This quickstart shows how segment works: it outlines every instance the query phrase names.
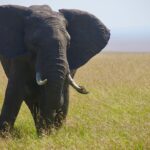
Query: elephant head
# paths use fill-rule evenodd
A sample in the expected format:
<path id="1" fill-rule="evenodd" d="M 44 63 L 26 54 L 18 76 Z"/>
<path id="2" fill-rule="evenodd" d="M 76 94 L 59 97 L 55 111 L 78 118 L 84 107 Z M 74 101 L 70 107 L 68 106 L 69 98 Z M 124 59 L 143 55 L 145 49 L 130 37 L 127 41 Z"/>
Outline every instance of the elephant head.
<path id="1" fill-rule="evenodd" d="M 110 36 L 110 32 L 102 22 L 93 15 L 87 12 L 82 11 L 78 10 L 67 10 L 63 9 L 58 12 L 53 11 L 50 7 L 46 6 L 33 6 L 28 8 L 24 7 L 12 6 L 6 6 L 4 7 L 0 7 L 0 19 L 3 21 L 0 24 L 0 55 L 7 58 L 12 59 L 20 58 L 25 57 L 30 55 L 32 59 L 33 64 L 33 72 L 35 75 L 35 80 L 40 87 L 44 100 L 41 102 L 42 104 L 41 108 L 46 119 L 47 118 L 52 115 L 54 111 L 60 108 L 63 103 L 62 95 L 64 84 L 66 80 L 80 93 L 88 93 L 83 87 L 78 86 L 72 78 L 70 72 L 77 69 L 83 65 L 102 50 L 106 45 L 108 41 Z"/>

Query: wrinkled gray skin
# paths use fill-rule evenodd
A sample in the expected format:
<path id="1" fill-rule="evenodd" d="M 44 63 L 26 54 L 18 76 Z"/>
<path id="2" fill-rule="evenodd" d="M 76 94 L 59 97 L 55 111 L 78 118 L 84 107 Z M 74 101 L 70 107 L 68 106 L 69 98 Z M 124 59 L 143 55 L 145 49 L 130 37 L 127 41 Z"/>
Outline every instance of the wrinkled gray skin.
<path id="1" fill-rule="evenodd" d="M 105 25 L 94 16 L 86 12 L 77 10 L 67 10 L 63 9 L 58 12 L 53 11 L 50 7 L 45 5 L 41 6 L 21 7 L 23 6 L 12 6 L 0 6 L 0 61 L 8 78 L 8 82 L 3 105 L 0 117 L 0 131 L 9 131 L 12 129 L 23 100 L 24 100 L 31 112 L 34 120 L 37 131 L 40 135 L 43 132 L 49 133 L 52 126 L 57 128 L 62 125 L 62 122 L 66 117 L 68 109 L 69 97 L 68 88 L 69 84 L 68 77 L 69 72 L 73 78 L 77 69 L 86 63 L 91 58 L 101 51 L 106 45 L 110 36 L 109 30 L 105 26 Z M 36 81 L 36 73 L 40 76 L 41 80 L 48 80 L 42 85 L 38 85 Z"/>

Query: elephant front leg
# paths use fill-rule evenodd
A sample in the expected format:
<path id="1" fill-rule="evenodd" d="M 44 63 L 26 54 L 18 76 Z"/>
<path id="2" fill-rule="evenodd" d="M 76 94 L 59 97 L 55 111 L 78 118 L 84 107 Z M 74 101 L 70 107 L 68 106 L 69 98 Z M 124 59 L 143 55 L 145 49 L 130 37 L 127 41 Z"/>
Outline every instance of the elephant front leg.
<path id="1" fill-rule="evenodd" d="M 40 124 L 41 117 L 39 103 L 40 99 L 40 95 L 36 95 L 36 97 L 34 94 L 29 97 L 25 99 L 25 102 L 29 109 L 31 113 L 34 120 L 35 125 L 38 135 L 40 131 L 39 131 L 41 127 L 41 122 Z"/>
<path id="2" fill-rule="evenodd" d="M 46 118 L 43 114 L 42 112 L 44 112 L 41 109 L 40 102 L 43 101 L 43 97 L 40 91 L 36 91 L 36 93 L 32 93 L 29 97 L 25 98 L 25 102 L 29 109 L 31 113 L 34 120 L 35 125 L 37 133 L 40 136 L 45 134 L 49 134 L 50 130 L 49 125 L 51 124 L 48 124 Z"/>
<path id="3" fill-rule="evenodd" d="M 13 126 L 15 121 L 20 108 L 22 102 L 21 97 L 22 92 L 21 91 L 21 87 L 19 87 L 18 82 L 17 82 L 14 80 L 9 80 L 8 83 L 5 95 L 5 97 L 1 113 L 0 118 L 0 129 L 1 133 L 10 131 L 10 130 Z"/>

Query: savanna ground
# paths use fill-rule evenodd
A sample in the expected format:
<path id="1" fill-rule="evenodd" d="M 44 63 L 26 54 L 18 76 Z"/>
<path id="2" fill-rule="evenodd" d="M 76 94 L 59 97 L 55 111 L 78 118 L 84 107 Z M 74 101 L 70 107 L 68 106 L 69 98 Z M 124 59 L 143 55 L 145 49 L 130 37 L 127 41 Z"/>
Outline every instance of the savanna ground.
<path id="1" fill-rule="evenodd" d="M 41 138 L 38 138 L 36 134 L 32 118 L 28 110 L 24 103 L 21 109 L 15 125 L 15 129 L 11 136 L 4 139 L 0 137 L 0 150 L 11 149 L 47 150 L 51 149 L 58 150 L 62 150 L 66 149 L 71 150 L 102 150 L 100 149 L 109 150 L 146 150 L 150 149 L 150 54 L 146 53 L 145 54 L 119 53 L 102 53 L 93 59 L 86 65 L 79 70 L 76 76 L 76 81 L 87 87 L 91 93 L 87 95 L 81 95 L 79 94 L 71 88 L 69 113 L 68 115 L 66 124 L 58 131 L 53 131 L 52 135 Z M 4 92 L 7 80 L 1 68 L 0 71 L 0 104 L 4 96 Z"/>

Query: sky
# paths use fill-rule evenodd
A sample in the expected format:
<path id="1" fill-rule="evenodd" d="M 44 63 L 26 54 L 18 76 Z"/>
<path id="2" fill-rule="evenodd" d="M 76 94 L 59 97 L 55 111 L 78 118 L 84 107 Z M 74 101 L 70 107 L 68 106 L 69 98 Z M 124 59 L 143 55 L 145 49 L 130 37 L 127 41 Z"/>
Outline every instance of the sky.
<path id="1" fill-rule="evenodd" d="M 122 48 L 122 50 L 135 50 L 140 51 L 142 47 L 144 52 L 145 51 L 150 51 L 150 18 L 150 0 L 0 0 L 0 5 L 11 4 L 27 6 L 34 5 L 34 4 L 38 5 L 42 4 L 46 4 L 50 5 L 53 9 L 57 11 L 58 9 L 65 8 L 74 8 L 84 10 L 94 14 L 96 16 L 111 30 L 111 40 L 109 45 L 107 49 L 116 51 Z M 130 42 L 128 46 L 126 46 L 128 42 Z M 144 44 L 144 49 L 142 46 Z"/>

